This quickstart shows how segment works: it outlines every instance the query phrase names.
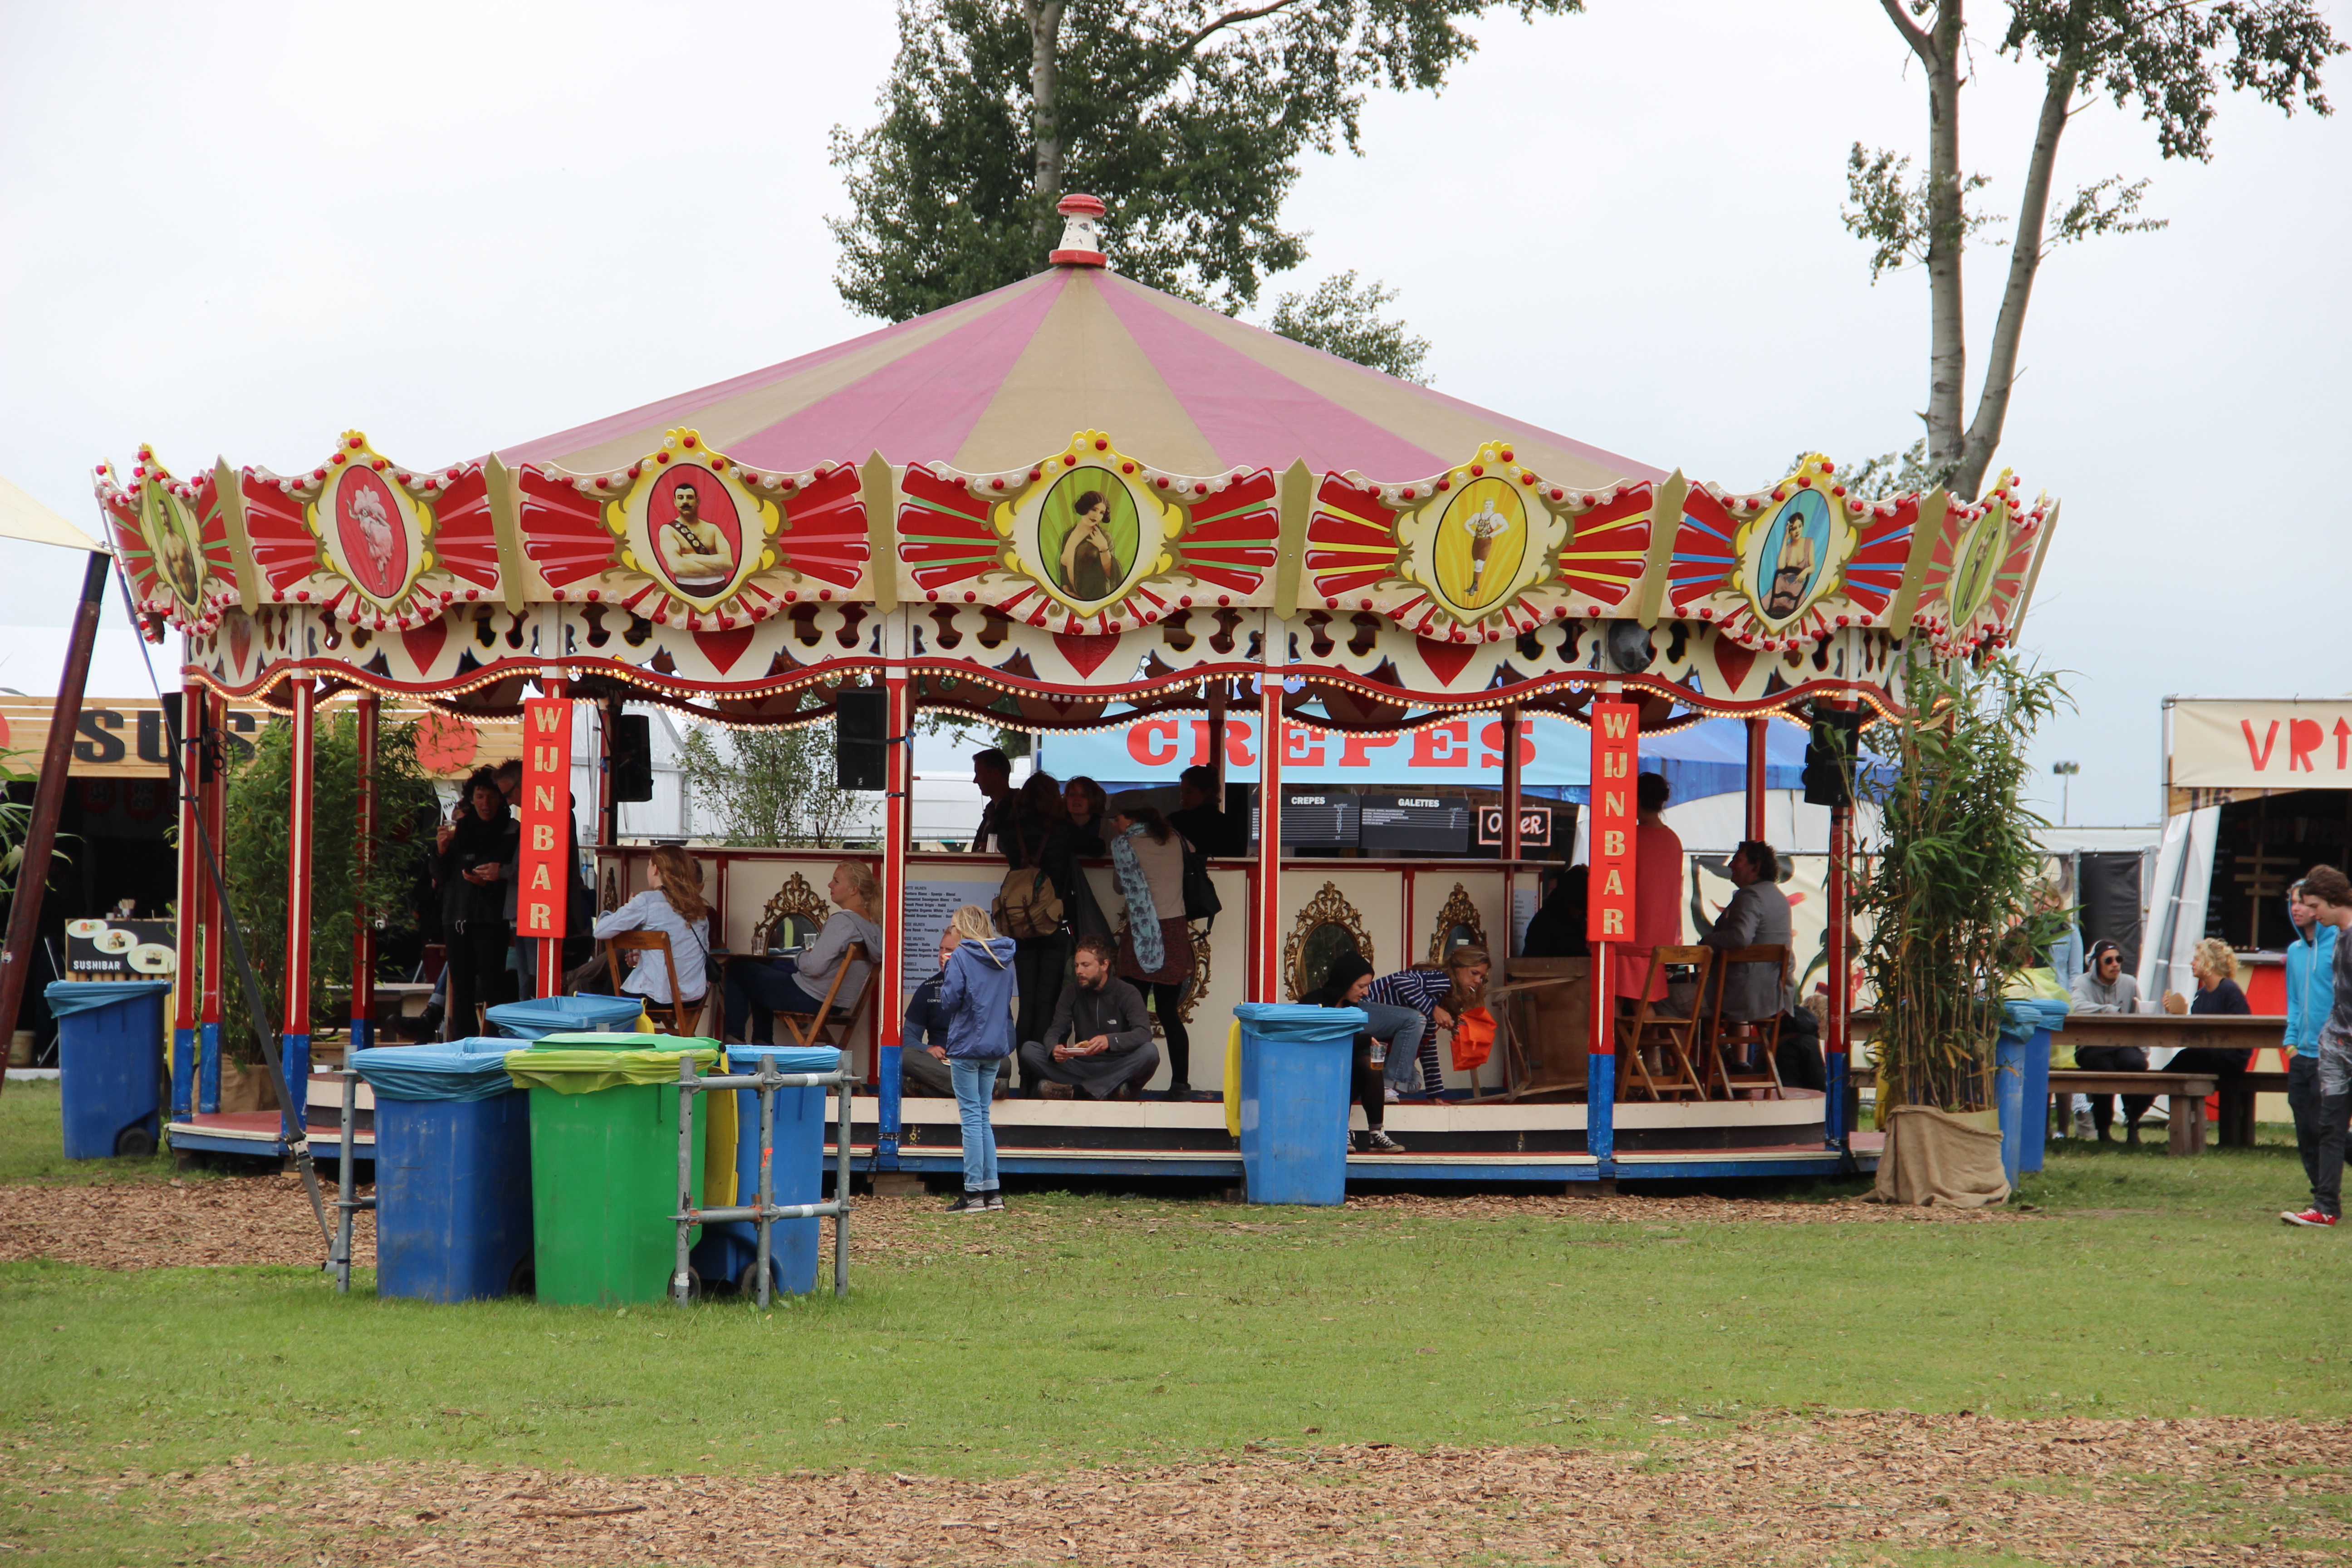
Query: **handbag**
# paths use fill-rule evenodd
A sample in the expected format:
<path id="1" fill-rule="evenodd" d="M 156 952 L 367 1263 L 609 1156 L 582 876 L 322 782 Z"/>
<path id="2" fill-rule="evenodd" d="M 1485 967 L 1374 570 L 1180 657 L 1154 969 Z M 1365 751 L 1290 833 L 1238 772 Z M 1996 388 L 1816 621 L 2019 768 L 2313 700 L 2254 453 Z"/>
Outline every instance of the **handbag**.
<path id="1" fill-rule="evenodd" d="M 1042 867 L 1015 867 L 1007 870 L 991 910 L 999 930 L 1019 941 L 1054 936 L 1061 930 L 1065 916 L 1064 900 Z M 1023 860 L 1031 858 L 1016 816 L 1013 826 L 1016 844 Z"/>
<path id="2" fill-rule="evenodd" d="M 1474 1071 L 1489 1060 L 1496 1034 L 1496 1022 L 1484 1006 L 1475 1006 L 1461 1012 L 1452 1036 L 1451 1051 L 1453 1067 L 1459 1071 Z"/>
<path id="3" fill-rule="evenodd" d="M 1188 921 L 1199 920 L 1208 921 L 1208 929 L 1213 930 L 1214 917 L 1222 910 L 1222 902 L 1209 877 L 1206 853 L 1187 840 L 1180 840 L 1182 844 L 1181 889 L 1184 917 Z"/>

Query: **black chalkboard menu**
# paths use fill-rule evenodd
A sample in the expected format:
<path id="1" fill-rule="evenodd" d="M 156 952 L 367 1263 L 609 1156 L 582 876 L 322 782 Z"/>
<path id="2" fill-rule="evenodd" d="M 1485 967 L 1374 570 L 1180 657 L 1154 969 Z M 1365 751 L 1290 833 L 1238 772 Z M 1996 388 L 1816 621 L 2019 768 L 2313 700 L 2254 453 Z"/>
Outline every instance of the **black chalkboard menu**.
<path id="1" fill-rule="evenodd" d="M 1466 798 L 1434 795 L 1367 794 L 1360 796 L 1360 844 L 1364 850 L 1377 852 L 1417 852 L 1461 855 L 1468 850 L 1472 808 Z"/>
<path id="2" fill-rule="evenodd" d="M 1305 848 L 1356 847 L 1359 842 L 1360 798 L 1341 786 L 1322 790 L 1285 791 L 1282 816 L 1282 843 L 1288 847 Z M 1255 843 L 1259 831 L 1258 813 L 1253 808 L 1251 822 L 1251 840 Z"/>

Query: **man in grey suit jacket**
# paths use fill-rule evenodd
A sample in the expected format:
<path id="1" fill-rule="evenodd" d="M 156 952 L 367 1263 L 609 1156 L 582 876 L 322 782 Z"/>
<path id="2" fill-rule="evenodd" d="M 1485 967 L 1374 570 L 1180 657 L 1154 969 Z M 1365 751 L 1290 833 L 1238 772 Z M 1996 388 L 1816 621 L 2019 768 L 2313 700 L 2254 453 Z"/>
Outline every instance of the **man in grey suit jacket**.
<path id="1" fill-rule="evenodd" d="M 1776 852 L 1768 843 L 1746 840 L 1733 852 L 1727 871 L 1738 890 L 1701 942 L 1720 952 L 1757 945 L 1790 946 L 1793 938 L 1790 901 L 1779 887 L 1780 867 Z M 1727 1022 L 1757 1020 L 1780 1016 L 1788 1005 L 1786 974 L 1782 965 L 1764 963 L 1727 964 L 1722 984 L 1721 1017 Z"/>

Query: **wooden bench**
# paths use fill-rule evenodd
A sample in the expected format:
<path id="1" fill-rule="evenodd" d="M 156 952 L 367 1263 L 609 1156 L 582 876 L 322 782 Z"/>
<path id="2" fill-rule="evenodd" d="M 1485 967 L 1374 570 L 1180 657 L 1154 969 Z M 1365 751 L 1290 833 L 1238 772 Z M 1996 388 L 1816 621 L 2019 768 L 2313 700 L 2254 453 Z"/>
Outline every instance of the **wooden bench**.
<path id="1" fill-rule="evenodd" d="M 2166 1096 L 2169 1099 L 2168 1153 L 2175 1157 L 2201 1153 L 2206 1144 L 2205 1098 L 2216 1091 L 2218 1079 L 2210 1073 L 2174 1073 L 2162 1070 L 2122 1071 L 2053 1069 L 2050 1074 L 2050 1093 L 2063 1104 L 2065 1097 L 2075 1094 L 2095 1095 Z M 2043 1127 L 2048 1127 L 2048 1110 L 2044 1106 Z"/>

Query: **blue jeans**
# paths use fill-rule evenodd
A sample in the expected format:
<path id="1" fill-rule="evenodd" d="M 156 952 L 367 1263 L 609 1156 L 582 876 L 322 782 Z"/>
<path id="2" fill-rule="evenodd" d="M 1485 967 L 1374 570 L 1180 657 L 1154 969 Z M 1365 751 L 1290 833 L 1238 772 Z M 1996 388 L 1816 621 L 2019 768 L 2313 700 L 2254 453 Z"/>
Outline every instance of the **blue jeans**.
<path id="1" fill-rule="evenodd" d="M 1414 1063 L 1422 1039 L 1429 1025 L 1429 1019 L 1414 1008 L 1369 1002 L 1360 1005 L 1368 1018 L 1367 1033 L 1375 1040 L 1387 1042 L 1388 1048 L 1383 1071 L 1384 1083 L 1402 1091 L 1412 1088 L 1415 1076 Z"/>
<path id="2" fill-rule="evenodd" d="M 990 1115 L 994 1081 L 1001 1064 L 1001 1059 L 978 1060 L 950 1057 L 948 1064 L 961 1117 L 965 1192 L 970 1193 L 993 1192 L 998 1186 L 995 1142 Z"/>

